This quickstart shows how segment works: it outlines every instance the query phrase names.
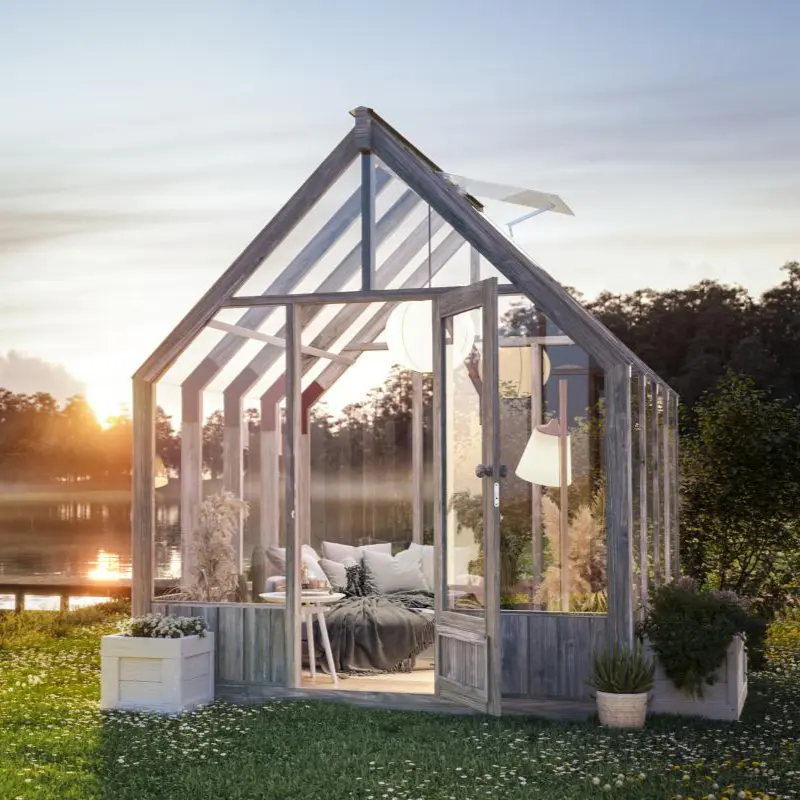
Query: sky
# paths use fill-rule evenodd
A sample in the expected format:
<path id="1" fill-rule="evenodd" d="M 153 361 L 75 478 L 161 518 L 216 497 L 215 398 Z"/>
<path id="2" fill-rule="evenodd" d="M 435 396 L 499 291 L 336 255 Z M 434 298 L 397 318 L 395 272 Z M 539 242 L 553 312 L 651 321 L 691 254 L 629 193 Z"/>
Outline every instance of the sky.
<path id="1" fill-rule="evenodd" d="M 39 388 L 63 397 L 85 390 L 102 416 L 129 400 L 130 375 L 348 130 L 351 107 L 370 105 L 449 172 L 559 193 L 577 216 L 545 215 L 517 230 L 521 243 L 554 277 L 586 294 L 688 286 L 706 277 L 743 285 L 756 294 L 781 281 L 780 265 L 800 258 L 800 58 L 800 2 L 716 0 L 543 2 L 539 0 L 365 2 L 293 0 L 289 2 L 84 2 L 0 0 L 0 382 L 19 392 Z"/>

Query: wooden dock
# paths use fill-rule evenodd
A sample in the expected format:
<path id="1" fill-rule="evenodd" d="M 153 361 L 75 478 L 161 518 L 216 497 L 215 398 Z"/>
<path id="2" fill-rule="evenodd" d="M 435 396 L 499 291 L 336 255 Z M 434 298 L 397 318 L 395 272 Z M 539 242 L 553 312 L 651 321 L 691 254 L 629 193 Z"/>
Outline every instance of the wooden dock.
<path id="1" fill-rule="evenodd" d="M 30 576 L 16 576 L 0 575 L 0 595 L 14 595 L 14 611 L 18 612 L 24 610 L 24 600 L 26 595 L 43 596 L 58 596 L 60 600 L 60 609 L 65 612 L 69 607 L 69 599 L 73 597 L 108 597 L 131 596 L 131 578 L 93 580 L 87 577 L 50 575 Z M 176 587 L 178 583 L 176 579 L 160 579 L 155 581 L 156 594 L 165 592 Z"/>

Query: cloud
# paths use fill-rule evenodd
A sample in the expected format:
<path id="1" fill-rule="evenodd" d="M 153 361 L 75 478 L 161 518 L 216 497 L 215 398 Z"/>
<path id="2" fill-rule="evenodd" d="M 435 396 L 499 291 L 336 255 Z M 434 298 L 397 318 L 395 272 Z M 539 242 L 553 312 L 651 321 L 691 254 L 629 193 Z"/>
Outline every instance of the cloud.
<path id="1" fill-rule="evenodd" d="M 86 388 L 84 384 L 68 372 L 63 365 L 48 362 L 40 358 L 23 354 L 12 350 L 6 356 L 0 355 L 0 387 L 18 393 L 32 394 L 38 392 L 47 392 L 60 402 L 76 394 L 85 394 Z"/>

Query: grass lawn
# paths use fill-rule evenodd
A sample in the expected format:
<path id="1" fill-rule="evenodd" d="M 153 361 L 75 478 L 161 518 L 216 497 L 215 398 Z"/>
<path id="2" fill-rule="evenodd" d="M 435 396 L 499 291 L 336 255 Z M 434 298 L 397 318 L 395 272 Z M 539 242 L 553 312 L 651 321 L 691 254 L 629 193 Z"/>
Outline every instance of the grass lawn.
<path id="1" fill-rule="evenodd" d="M 642 732 L 611 732 L 594 725 L 560 725 L 534 720 L 488 720 L 478 717 L 447 717 L 356 709 L 341 705 L 293 701 L 244 708 L 219 704 L 177 719 L 99 712 L 99 635 L 114 628 L 95 611 L 83 610 L 62 617 L 36 611 L 0 620 L 0 800 L 220 800 L 237 799 L 360 800 L 433 798 L 447 800 L 555 798 L 740 798 L 745 797 L 800 798 L 800 625 L 795 623 L 783 629 L 768 672 L 751 676 L 750 697 L 742 723 L 714 724 L 664 718 L 653 721 Z"/>

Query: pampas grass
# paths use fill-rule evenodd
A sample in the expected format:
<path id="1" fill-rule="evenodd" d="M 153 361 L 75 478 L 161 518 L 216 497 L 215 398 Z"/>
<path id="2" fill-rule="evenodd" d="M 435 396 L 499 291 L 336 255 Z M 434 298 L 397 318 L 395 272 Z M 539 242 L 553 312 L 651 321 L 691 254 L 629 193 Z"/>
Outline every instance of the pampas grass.
<path id="1" fill-rule="evenodd" d="M 208 602 L 217 602 L 230 599 L 237 589 L 239 573 L 234 557 L 233 536 L 238 535 L 239 525 L 247 517 L 249 509 L 246 503 L 228 491 L 208 496 L 201 504 L 198 517 L 198 525 L 194 535 L 191 548 L 194 562 L 190 584 L 182 593 L 187 599 Z"/>
<path id="2" fill-rule="evenodd" d="M 558 505 L 547 495 L 542 495 L 542 516 L 549 549 L 555 562 L 545 571 L 542 582 L 537 589 L 534 600 L 549 610 L 580 611 L 603 611 L 606 604 L 606 558 L 603 493 L 601 489 L 590 504 L 581 505 L 570 520 L 568 528 L 569 558 L 565 568 L 568 574 L 570 601 L 570 609 L 560 609 L 561 566 L 558 560 L 560 556 L 560 513 Z"/>

